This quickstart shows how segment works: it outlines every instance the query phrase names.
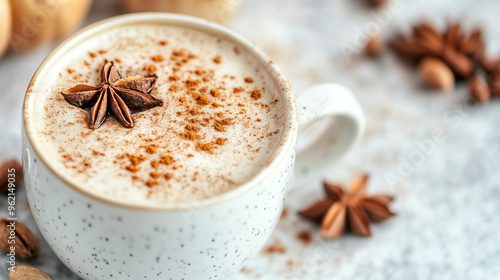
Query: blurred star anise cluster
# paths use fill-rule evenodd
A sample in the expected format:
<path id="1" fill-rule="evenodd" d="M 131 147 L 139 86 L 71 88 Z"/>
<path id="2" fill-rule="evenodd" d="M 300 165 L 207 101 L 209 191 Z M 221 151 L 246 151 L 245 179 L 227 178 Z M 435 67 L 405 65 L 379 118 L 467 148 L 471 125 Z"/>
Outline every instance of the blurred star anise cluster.
<path id="1" fill-rule="evenodd" d="M 468 32 L 465 31 L 459 23 L 455 23 L 449 24 L 443 32 L 438 31 L 434 26 L 427 22 L 423 22 L 413 26 L 411 34 L 407 35 L 399 34 L 392 39 L 391 44 L 394 51 L 402 57 L 414 61 L 419 62 L 428 58 L 438 59 L 448 66 L 458 79 L 468 79 L 471 97 L 476 100 L 482 102 L 486 102 L 492 97 L 500 97 L 500 59 L 496 60 L 491 60 L 486 56 L 483 32 L 480 28 L 475 28 Z"/>

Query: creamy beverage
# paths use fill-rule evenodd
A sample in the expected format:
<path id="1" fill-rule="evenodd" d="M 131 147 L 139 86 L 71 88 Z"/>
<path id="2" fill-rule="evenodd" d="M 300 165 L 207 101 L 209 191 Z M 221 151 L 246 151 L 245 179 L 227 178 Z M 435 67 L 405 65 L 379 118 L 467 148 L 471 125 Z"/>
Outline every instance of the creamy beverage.
<path id="1" fill-rule="evenodd" d="M 105 31 L 65 53 L 40 85 L 31 89 L 36 96 L 35 106 L 31 116 L 35 127 L 35 141 L 41 146 L 40 151 L 52 167 L 73 184 L 98 196 L 135 205 L 157 205 L 190 203 L 211 198 L 235 188 L 252 178 L 269 163 L 282 135 L 285 119 L 285 105 L 273 80 L 259 63 L 246 51 L 233 43 L 193 29 L 134 23 L 134 25 Z M 141 87 L 145 88 L 142 98 L 151 99 L 151 107 L 139 110 L 129 104 L 140 101 L 129 99 L 126 94 Z M 121 102 L 111 94 L 112 86 L 107 84 L 97 90 L 105 78 L 117 88 L 126 84 L 135 84 L 127 90 L 116 92 L 126 103 Z M 68 97 L 62 94 L 78 85 L 79 94 Z M 95 94 L 84 103 L 79 99 L 85 91 Z M 129 108 L 132 115 L 126 115 Z M 116 76 L 117 69 L 121 77 Z"/>

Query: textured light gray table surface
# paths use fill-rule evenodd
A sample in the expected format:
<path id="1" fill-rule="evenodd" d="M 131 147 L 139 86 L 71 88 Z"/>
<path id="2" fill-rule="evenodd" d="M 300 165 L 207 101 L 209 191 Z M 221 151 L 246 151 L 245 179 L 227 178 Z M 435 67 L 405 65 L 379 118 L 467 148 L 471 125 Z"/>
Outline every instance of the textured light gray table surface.
<path id="1" fill-rule="evenodd" d="M 415 70 L 400 61 L 388 50 L 378 60 L 369 60 L 355 53 L 346 58 L 346 50 L 352 50 L 364 29 L 379 31 L 386 38 L 399 29 L 408 29 L 411 24 L 425 17 L 442 27 L 448 19 L 460 19 L 466 26 L 481 25 L 485 27 L 488 52 L 500 55 L 500 1 L 464 1 L 400 0 L 396 12 L 370 10 L 359 0 L 272 1 L 268 0 L 248 0 L 230 26 L 264 49 L 281 67 L 297 94 L 309 86 L 321 82 L 337 82 L 349 87 L 359 98 L 367 116 L 367 131 L 359 145 L 332 169 L 300 189 L 290 194 L 286 203 L 288 215 L 281 220 L 269 244 L 283 246 L 287 252 L 269 254 L 265 250 L 248 263 L 245 269 L 232 279 L 441 279 L 500 279 L 500 101 L 495 101 L 483 106 L 470 107 L 465 105 L 467 90 L 462 83 L 450 94 L 435 93 L 424 88 Z M 347 185 L 354 176 L 367 171 L 372 173 L 368 191 L 395 194 L 396 199 L 392 206 L 398 216 L 386 222 L 372 226 L 373 238 L 363 238 L 347 235 L 333 241 L 326 241 L 320 237 L 315 226 L 299 218 L 295 213 L 321 196 L 321 179 L 328 178 Z M 28 54 L 7 56 L 0 60 L 0 159 L 21 156 L 20 138 L 21 104 L 25 90 L 34 71 L 53 46 L 48 46 Z M 56 279 L 79 279 L 60 263 L 46 243 L 42 241 L 41 257 L 27 263 L 44 269 Z M 116 14 L 116 3 L 112 1 L 95 1 L 88 23 Z M 18 216 L 39 234 L 31 217 L 23 189 L 18 195 Z M 303 230 L 313 231 L 312 242 L 306 245 L 297 238 L 297 233 Z M 0 279 L 7 279 L 6 258 L 3 254 L 0 258 Z M 444 134 L 444 141 L 429 143 L 435 130 Z M 0 215 L 6 216 L 6 201 L 0 201 Z M 395 183 L 387 179 L 389 173 L 398 178 Z"/>

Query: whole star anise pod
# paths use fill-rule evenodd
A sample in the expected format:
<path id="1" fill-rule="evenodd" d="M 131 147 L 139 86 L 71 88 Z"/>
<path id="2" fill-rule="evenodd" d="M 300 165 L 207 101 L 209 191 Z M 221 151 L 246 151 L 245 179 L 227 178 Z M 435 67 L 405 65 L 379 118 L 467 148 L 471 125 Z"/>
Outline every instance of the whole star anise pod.
<path id="1" fill-rule="evenodd" d="M 138 75 L 130 76 L 122 79 L 118 71 L 113 62 L 106 61 L 101 71 L 101 84 L 97 87 L 81 84 L 67 90 L 61 92 L 66 101 L 75 106 L 82 108 L 91 107 L 89 121 L 89 128 L 94 129 L 99 128 L 106 118 L 108 113 L 112 114 L 124 127 L 130 128 L 135 126 L 131 115 L 154 107 L 163 105 L 163 101 L 152 97 L 149 93 L 158 77 L 154 74 L 145 76 Z"/>
<path id="2" fill-rule="evenodd" d="M 336 185 L 325 182 L 324 187 L 327 197 L 315 203 L 304 210 L 299 212 L 300 215 L 308 219 L 322 223 L 321 234 L 323 237 L 331 239 L 339 237 L 342 233 L 348 230 L 355 234 L 363 236 L 371 236 L 370 225 L 370 221 L 375 222 L 381 221 L 396 215 L 388 209 L 388 204 L 394 199 L 390 196 L 383 195 L 371 196 L 366 196 L 366 187 L 369 176 L 364 175 L 354 180 L 348 192 L 344 192 L 342 188 Z"/>

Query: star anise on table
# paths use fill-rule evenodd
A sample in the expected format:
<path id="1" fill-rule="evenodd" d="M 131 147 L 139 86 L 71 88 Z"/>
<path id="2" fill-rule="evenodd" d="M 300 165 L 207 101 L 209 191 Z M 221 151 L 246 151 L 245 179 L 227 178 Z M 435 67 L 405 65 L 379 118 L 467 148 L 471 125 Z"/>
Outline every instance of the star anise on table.
<path id="1" fill-rule="evenodd" d="M 155 98 L 149 94 L 154 84 L 158 78 L 156 74 L 144 76 L 138 75 L 129 76 L 122 79 L 119 73 L 113 62 L 106 61 L 101 70 L 101 84 L 96 87 L 88 85 L 80 84 L 61 93 L 67 102 L 75 106 L 82 108 L 87 108 L 91 106 L 89 120 L 89 128 L 94 129 L 99 128 L 106 118 L 108 113 L 114 116 L 124 127 L 131 128 L 135 125 L 131 115 L 154 107 L 163 105 L 163 101 Z"/>
<path id="2" fill-rule="evenodd" d="M 390 196 L 384 195 L 366 196 L 366 187 L 369 176 L 364 175 L 354 180 L 348 192 L 346 192 L 339 186 L 325 182 L 324 189 L 327 197 L 318 201 L 299 213 L 303 217 L 317 222 L 321 222 L 321 235 L 326 238 L 333 239 L 338 237 L 347 230 L 355 234 L 363 236 L 371 236 L 370 221 L 377 222 L 385 220 L 395 215 L 388 207 L 389 203 L 394 199 Z"/>
<path id="3" fill-rule="evenodd" d="M 398 34 L 391 40 L 391 45 L 395 52 L 405 58 L 415 61 L 422 61 L 429 57 L 439 59 L 449 67 L 457 77 L 466 78 L 469 84 L 469 92 L 473 101 L 486 102 L 492 98 L 500 98 L 500 59 L 492 59 L 488 57 L 482 29 L 477 27 L 467 32 L 462 27 L 459 23 L 450 23 L 445 30 L 441 32 L 427 21 L 413 26 L 411 35 L 406 35 Z"/>
<path id="4" fill-rule="evenodd" d="M 462 77 L 467 77 L 473 74 L 476 60 L 480 60 L 484 54 L 485 45 L 483 39 L 481 29 L 477 28 L 466 34 L 458 23 L 451 23 L 442 34 L 433 26 L 429 23 L 425 22 L 413 26 L 411 36 L 398 35 L 392 40 L 391 44 L 394 50 L 399 54 L 410 59 L 417 60 L 430 56 L 440 59 L 444 62 L 452 69 L 454 73 Z"/>

